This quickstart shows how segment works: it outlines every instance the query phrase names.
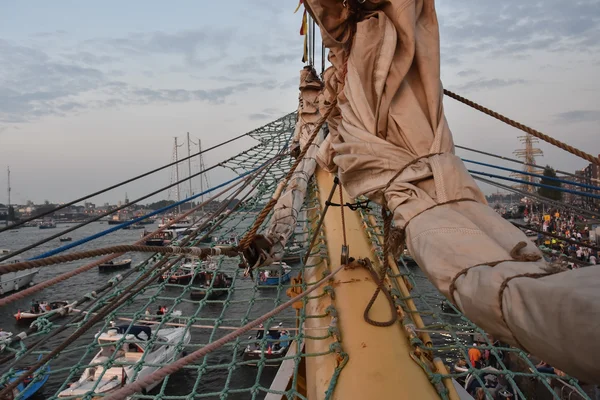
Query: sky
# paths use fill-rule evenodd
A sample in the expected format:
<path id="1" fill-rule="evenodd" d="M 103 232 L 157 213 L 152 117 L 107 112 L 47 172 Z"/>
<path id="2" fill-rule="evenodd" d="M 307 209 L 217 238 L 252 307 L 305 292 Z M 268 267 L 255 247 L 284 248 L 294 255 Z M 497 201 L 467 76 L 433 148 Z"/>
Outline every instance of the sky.
<path id="1" fill-rule="evenodd" d="M 174 136 L 183 144 L 187 131 L 206 148 L 265 124 L 296 109 L 298 73 L 302 66 L 301 13 L 294 14 L 296 0 L 231 0 L 227 2 L 189 1 L 168 2 L 156 1 L 51 2 L 43 1 L 20 2 L 0 0 L 0 183 L 0 203 L 5 202 L 6 166 L 11 166 L 12 203 L 67 201 L 172 161 Z M 442 45 L 442 80 L 445 87 L 592 154 L 600 154 L 600 0 L 545 0 L 541 1 L 441 0 L 436 2 Z M 447 98 L 444 107 L 457 144 L 509 156 L 519 145 L 520 132 Z M 127 196 L 132 199 L 170 183 L 174 171 L 168 170 L 93 199 L 94 203 L 115 202 Z M 568 171 L 584 168 L 588 163 L 542 142 L 537 145 L 545 153 L 537 162 Z M 205 155 L 204 163 L 208 167 L 254 144 L 248 138 Z M 225 171 L 210 172 L 210 182 L 219 183 L 232 175 Z M 477 160 L 491 160 L 458 150 L 457 154 Z M 186 145 L 177 151 L 187 155 Z"/>

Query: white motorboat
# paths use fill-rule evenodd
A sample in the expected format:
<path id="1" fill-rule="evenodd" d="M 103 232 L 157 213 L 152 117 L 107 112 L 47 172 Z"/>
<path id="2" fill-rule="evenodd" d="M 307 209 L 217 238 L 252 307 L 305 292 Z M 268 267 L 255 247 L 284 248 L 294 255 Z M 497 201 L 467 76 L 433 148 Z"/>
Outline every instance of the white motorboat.
<path id="1" fill-rule="evenodd" d="M 160 329 L 152 333 L 151 327 L 143 325 L 122 325 L 110 328 L 105 332 L 98 334 L 96 338 L 101 349 L 92 360 L 78 381 L 59 393 L 58 398 L 98 398 L 114 392 L 125 385 L 147 376 L 160 368 L 158 365 L 170 364 L 180 357 L 179 344 L 188 344 L 191 339 L 190 333 L 184 328 L 170 328 Z M 145 388 L 144 392 L 149 391 L 162 382 L 158 381 Z M 148 342 L 153 335 L 156 336 L 153 345 Z M 106 364 L 111 357 L 115 362 Z"/>
<path id="2" fill-rule="evenodd" d="M 7 273 L 0 275 L 0 295 L 2 295 L 12 291 L 17 291 L 22 288 L 30 286 L 35 276 L 40 270 L 36 268 L 20 271 Z M 14 257 L 2 263 L 17 263 L 21 261 L 19 257 Z M 11 250 L 0 249 L 0 257 L 11 253 Z"/>

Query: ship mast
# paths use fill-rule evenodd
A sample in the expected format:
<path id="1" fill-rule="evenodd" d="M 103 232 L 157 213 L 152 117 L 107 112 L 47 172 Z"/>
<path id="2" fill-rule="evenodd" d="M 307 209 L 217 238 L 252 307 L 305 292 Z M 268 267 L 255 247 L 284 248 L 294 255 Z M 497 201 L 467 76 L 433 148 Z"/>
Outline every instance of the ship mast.
<path id="1" fill-rule="evenodd" d="M 6 221 L 6 226 L 10 225 L 9 224 L 10 213 L 11 203 L 11 194 L 10 175 L 10 167 L 7 167 L 8 183 L 7 192 L 8 196 L 8 200 Z"/>
<path id="2" fill-rule="evenodd" d="M 188 170 L 189 196 L 187 197 L 191 197 L 193 195 L 192 182 L 191 178 L 192 174 L 191 161 L 191 148 L 190 135 L 188 131 L 187 134 L 187 145 L 188 165 Z"/>
<path id="3" fill-rule="evenodd" d="M 181 198 L 180 197 L 179 173 L 178 154 L 178 146 L 177 137 L 174 137 L 174 152 L 176 165 L 175 163 L 176 182 L 177 182 L 176 188 L 176 192 L 177 202 L 180 202 Z M 178 214 L 182 213 L 181 212 L 181 207 L 179 204 L 178 209 Z"/>

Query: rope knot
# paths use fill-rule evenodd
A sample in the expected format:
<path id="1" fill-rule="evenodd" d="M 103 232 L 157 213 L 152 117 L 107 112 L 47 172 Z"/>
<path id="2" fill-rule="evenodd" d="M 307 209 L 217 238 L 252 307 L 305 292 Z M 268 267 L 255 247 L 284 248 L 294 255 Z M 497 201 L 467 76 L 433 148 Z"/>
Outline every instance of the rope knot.
<path id="1" fill-rule="evenodd" d="M 521 250 L 527 247 L 527 242 L 522 241 L 517 243 L 511 251 L 510 255 L 514 260 L 526 262 L 532 262 L 540 260 L 541 256 L 538 254 L 531 254 L 533 253 L 525 254 L 521 254 Z"/>

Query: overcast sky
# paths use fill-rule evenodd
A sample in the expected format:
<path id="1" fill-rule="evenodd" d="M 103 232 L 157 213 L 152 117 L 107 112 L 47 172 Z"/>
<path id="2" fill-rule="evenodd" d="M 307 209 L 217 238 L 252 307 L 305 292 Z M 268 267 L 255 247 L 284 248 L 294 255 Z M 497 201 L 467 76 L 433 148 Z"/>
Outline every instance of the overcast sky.
<path id="1" fill-rule="evenodd" d="M 302 67 L 302 38 L 298 35 L 301 13 L 295 14 L 296 0 L 232 0 L 225 2 L 191 1 L 14 2 L 0 0 L 0 167 L 0 193 L 6 193 L 5 167 L 11 165 L 14 202 L 66 201 L 171 161 L 174 135 L 183 140 L 187 131 L 208 147 L 262 125 L 296 109 L 298 72 Z M 442 77 L 445 87 L 591 153 L 600 154 L 600 0 L 495 1 L 491 0 L 437 0 L 442 42 Z M 509 157 L 518 145 L 519 132 L 446 98 L 446 112 L 456 143 Z M 169 183 L 172 172 L 166 172 L 94 199 L 96 203 L 136 197 Z M 570 171 L 584 167 L 587 163 L 540 142 L 545 155 L 537 162 Z M 253 144 L 250 139 L 206 155 L 207 167 Z M 230 175 L 223 173 L 210 174 L 211 181 L 216 184 Z M 460 155 L 486 160 L 461 151 Z"/>

